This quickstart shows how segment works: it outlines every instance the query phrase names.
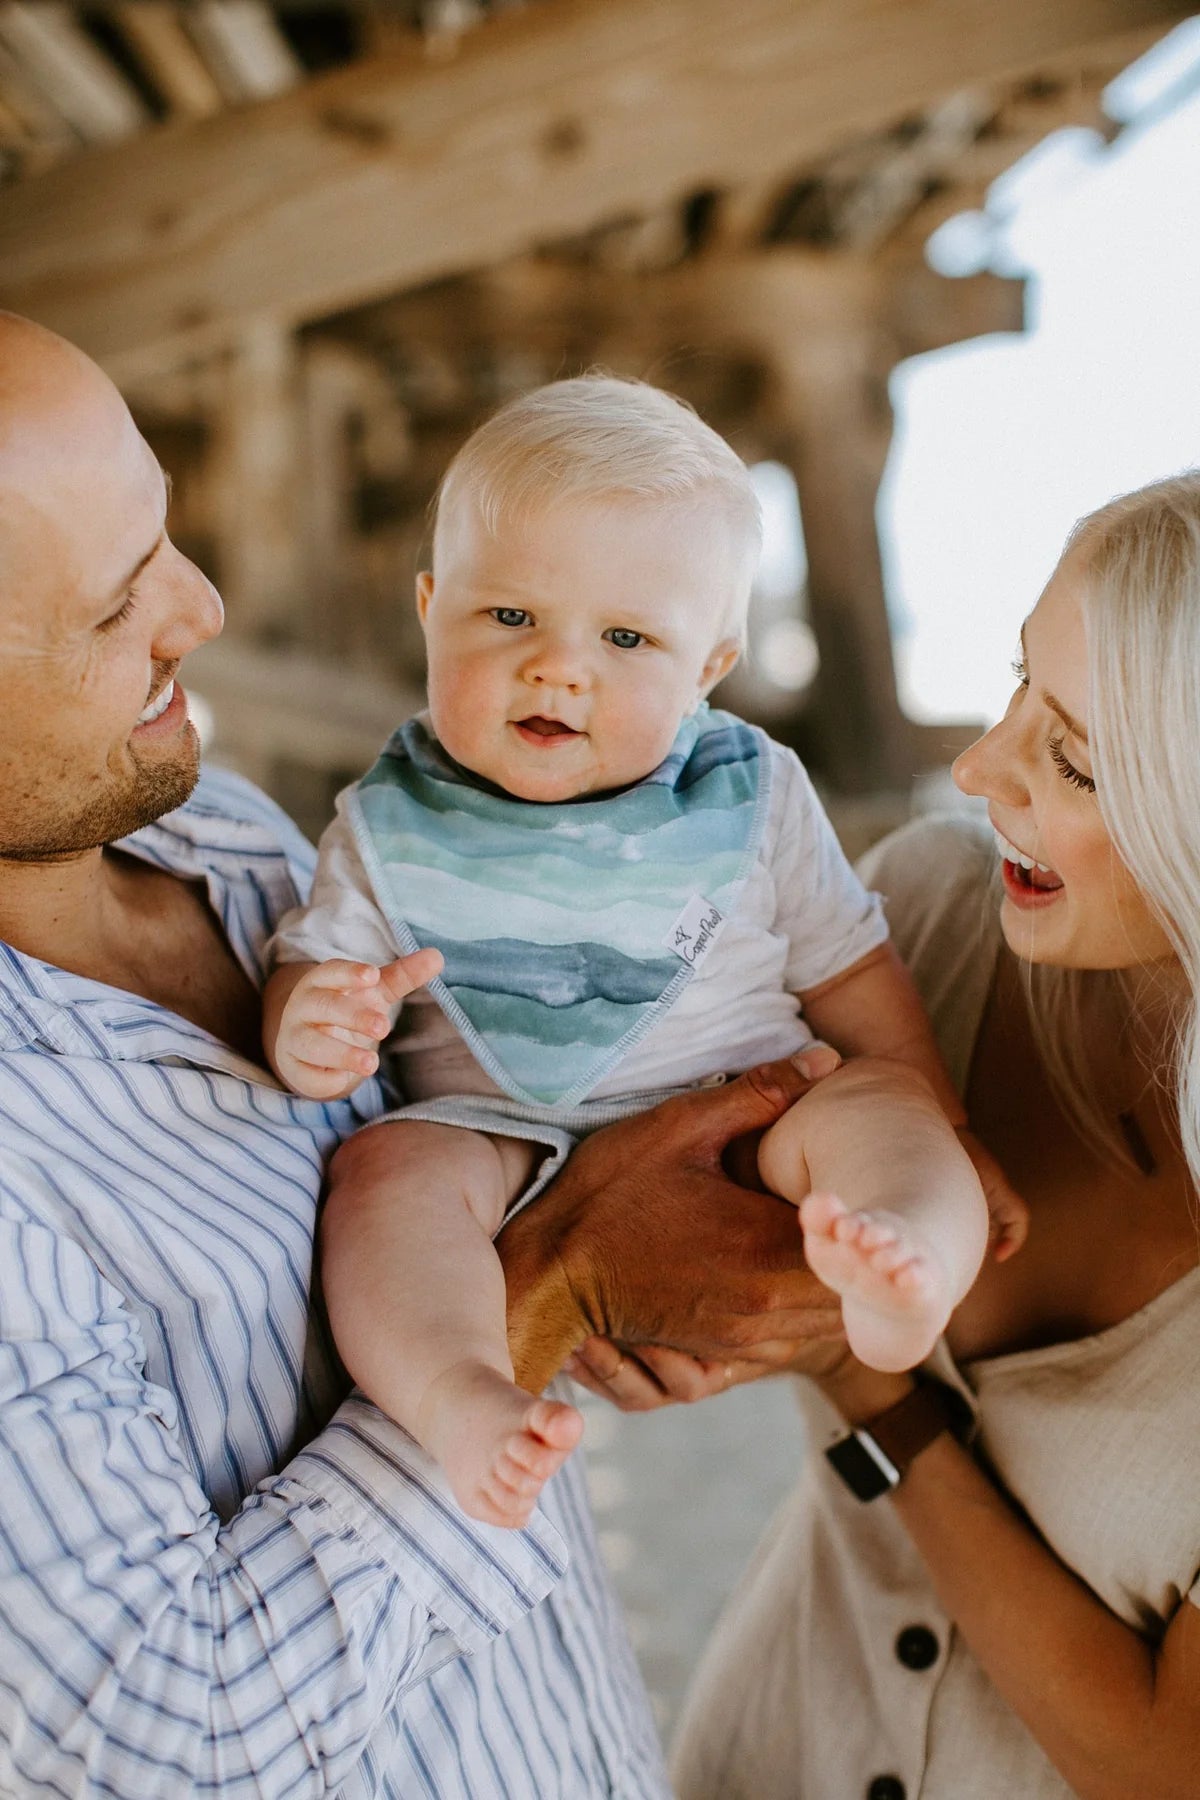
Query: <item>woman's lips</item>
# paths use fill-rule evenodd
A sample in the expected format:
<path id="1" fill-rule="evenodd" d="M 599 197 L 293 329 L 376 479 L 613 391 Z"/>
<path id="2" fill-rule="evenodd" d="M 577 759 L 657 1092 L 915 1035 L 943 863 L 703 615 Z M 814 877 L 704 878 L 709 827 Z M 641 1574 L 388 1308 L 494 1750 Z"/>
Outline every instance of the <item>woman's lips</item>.
<path id="1" fill-rule="evenodd" d="M 550 748 L 570 742 L 583 735 L 559 721 L 536 715 L 511 723 L 521 740 L 537 748 Z"/>
<path id="2" fill-rule="evenodd" d="M 1016 905 L 1026 910 L 1038 909 L 1054 903 L 1064 890 L 1065 884 L 1053 871 L 1027 870 L 1006 858 L 1001 861 L 1002 878 L 1006 896 Z"/>

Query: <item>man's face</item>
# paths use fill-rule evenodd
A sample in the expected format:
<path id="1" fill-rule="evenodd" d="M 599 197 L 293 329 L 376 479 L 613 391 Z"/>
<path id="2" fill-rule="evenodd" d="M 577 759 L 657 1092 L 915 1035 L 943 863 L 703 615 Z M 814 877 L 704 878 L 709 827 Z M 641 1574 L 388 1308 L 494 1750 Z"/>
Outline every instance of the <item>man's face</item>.
<path id="1" fill-rule="evenodd" d="M 39 861 L 69 857 L 126 835 L 184 802 L 198 774 L 199 744 L 174 672 L 185 653 L 221 629 L 222 607 L 213 586 L 171 543 L 165 531 L 168 482 L 117 393 L 93 365 L 57 340 L 0 333 L 0 764 L 0 859 Z M 5 359 L 20 359 L 14 378 L 6 381 Z"/>

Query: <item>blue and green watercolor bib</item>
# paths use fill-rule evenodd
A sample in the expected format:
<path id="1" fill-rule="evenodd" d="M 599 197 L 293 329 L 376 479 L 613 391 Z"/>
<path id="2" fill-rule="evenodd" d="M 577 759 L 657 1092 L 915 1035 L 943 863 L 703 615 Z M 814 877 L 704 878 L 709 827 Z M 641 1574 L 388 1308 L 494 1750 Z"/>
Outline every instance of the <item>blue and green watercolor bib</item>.
<path id="1" fill-rule="evenodd" d="M 442 951 L 446 967 L 428 989 L 498 1086 L 520 1102 L 573 1105 L 584 1099 L 674 1004 L 714 946 L 758 856 L 769 800 L 771 759 L 765 734 L 730 715 L 702 706 L 684 725 L 660 767 L 628 790 L 563 804 L 526 803 L 482 782 L 448 758 L 423 716 L 400 726 L 351 795 L 349 818 L 379 906 L 403 952 L 431 945 Z"/>

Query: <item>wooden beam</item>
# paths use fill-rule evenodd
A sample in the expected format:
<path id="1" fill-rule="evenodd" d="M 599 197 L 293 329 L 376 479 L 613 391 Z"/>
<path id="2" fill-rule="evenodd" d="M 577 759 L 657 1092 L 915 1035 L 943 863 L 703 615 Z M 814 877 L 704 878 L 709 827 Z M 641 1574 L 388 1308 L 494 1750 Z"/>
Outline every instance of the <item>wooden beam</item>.
<path id="1" fill-rule="evenodd" d="M 205 117 L 222 109 L 222 94 L 188 34 L 173 0 L 120 0 L 113 8 L 115 21 L 173 115 L 191 118 Z"/>
<path id="2" fill-rule="evenodd" d="M 196 0 L 186 10 L 187 26 L 203 54 L 217 84 L 227 101 L 234 103 L 262 99 L 288 90 L 302 77 L 302 67 L 282 33 L 269 6 L 258 0 Z"/>
<path id="3" fill-rule="evenodd" d="M 86 141 L 100 143 L 116 141 L 133 134 L 146 119 L 146 109 L 132 87 L 100 51 L 72 15 L 72 8 L 55 0 L 35 5 L 8 0 L 0 6 L 0 40 L 23 65 L 32 79 L 63 117 Z"/>
<path id="4" fill-rule="evenodd" d="M 367 59 L 232 115 L 170 126 L 14 185 L 0 195 L 0 302 L 52 325 L 112 365 L 152 344 L 222 339 L 240 318 L 263 312 L 293 324 L 452 272 L 485 265 L 606 219 L 663 205 L 697 186 L 724 185 L 780 174 L 846 138 L 967 85 L 1012 75 L 1117 31 L 1173 23 L 1191 9 L 1181 0 L 908 0 L 739 0 L 561 0 L 504 15 L 463 36 L 453 60 L 434 63 L 418 51 Z"/>
<path id="5" fill-rule="evenodd" d="M 52 155 L 61 154 L 79 144 L 79 136 L 66 121 L 60 110 L 51 105 L 39 88 L 31 81 L 24 65 L 9 50 L 0 38 L 0 94 L 31 142 Z"/>

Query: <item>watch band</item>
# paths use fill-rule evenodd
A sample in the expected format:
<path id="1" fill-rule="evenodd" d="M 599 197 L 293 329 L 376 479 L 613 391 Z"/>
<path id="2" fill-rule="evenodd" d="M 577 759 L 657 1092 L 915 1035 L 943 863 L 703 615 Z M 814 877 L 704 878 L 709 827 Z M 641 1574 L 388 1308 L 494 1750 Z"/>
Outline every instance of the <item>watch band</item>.
<path id="1" fill-rule="evenodd" d="M 956 1431 L 961 1423 L 961 1401 L 939 1382 L 918 1379 L 912 1391 L 893 1406 L 863 1423 L 825 1450 L 826 1458 L 850 1491 L 865 1502 L 894 1489 L 916 1456 L 946 1430 Z"/>

